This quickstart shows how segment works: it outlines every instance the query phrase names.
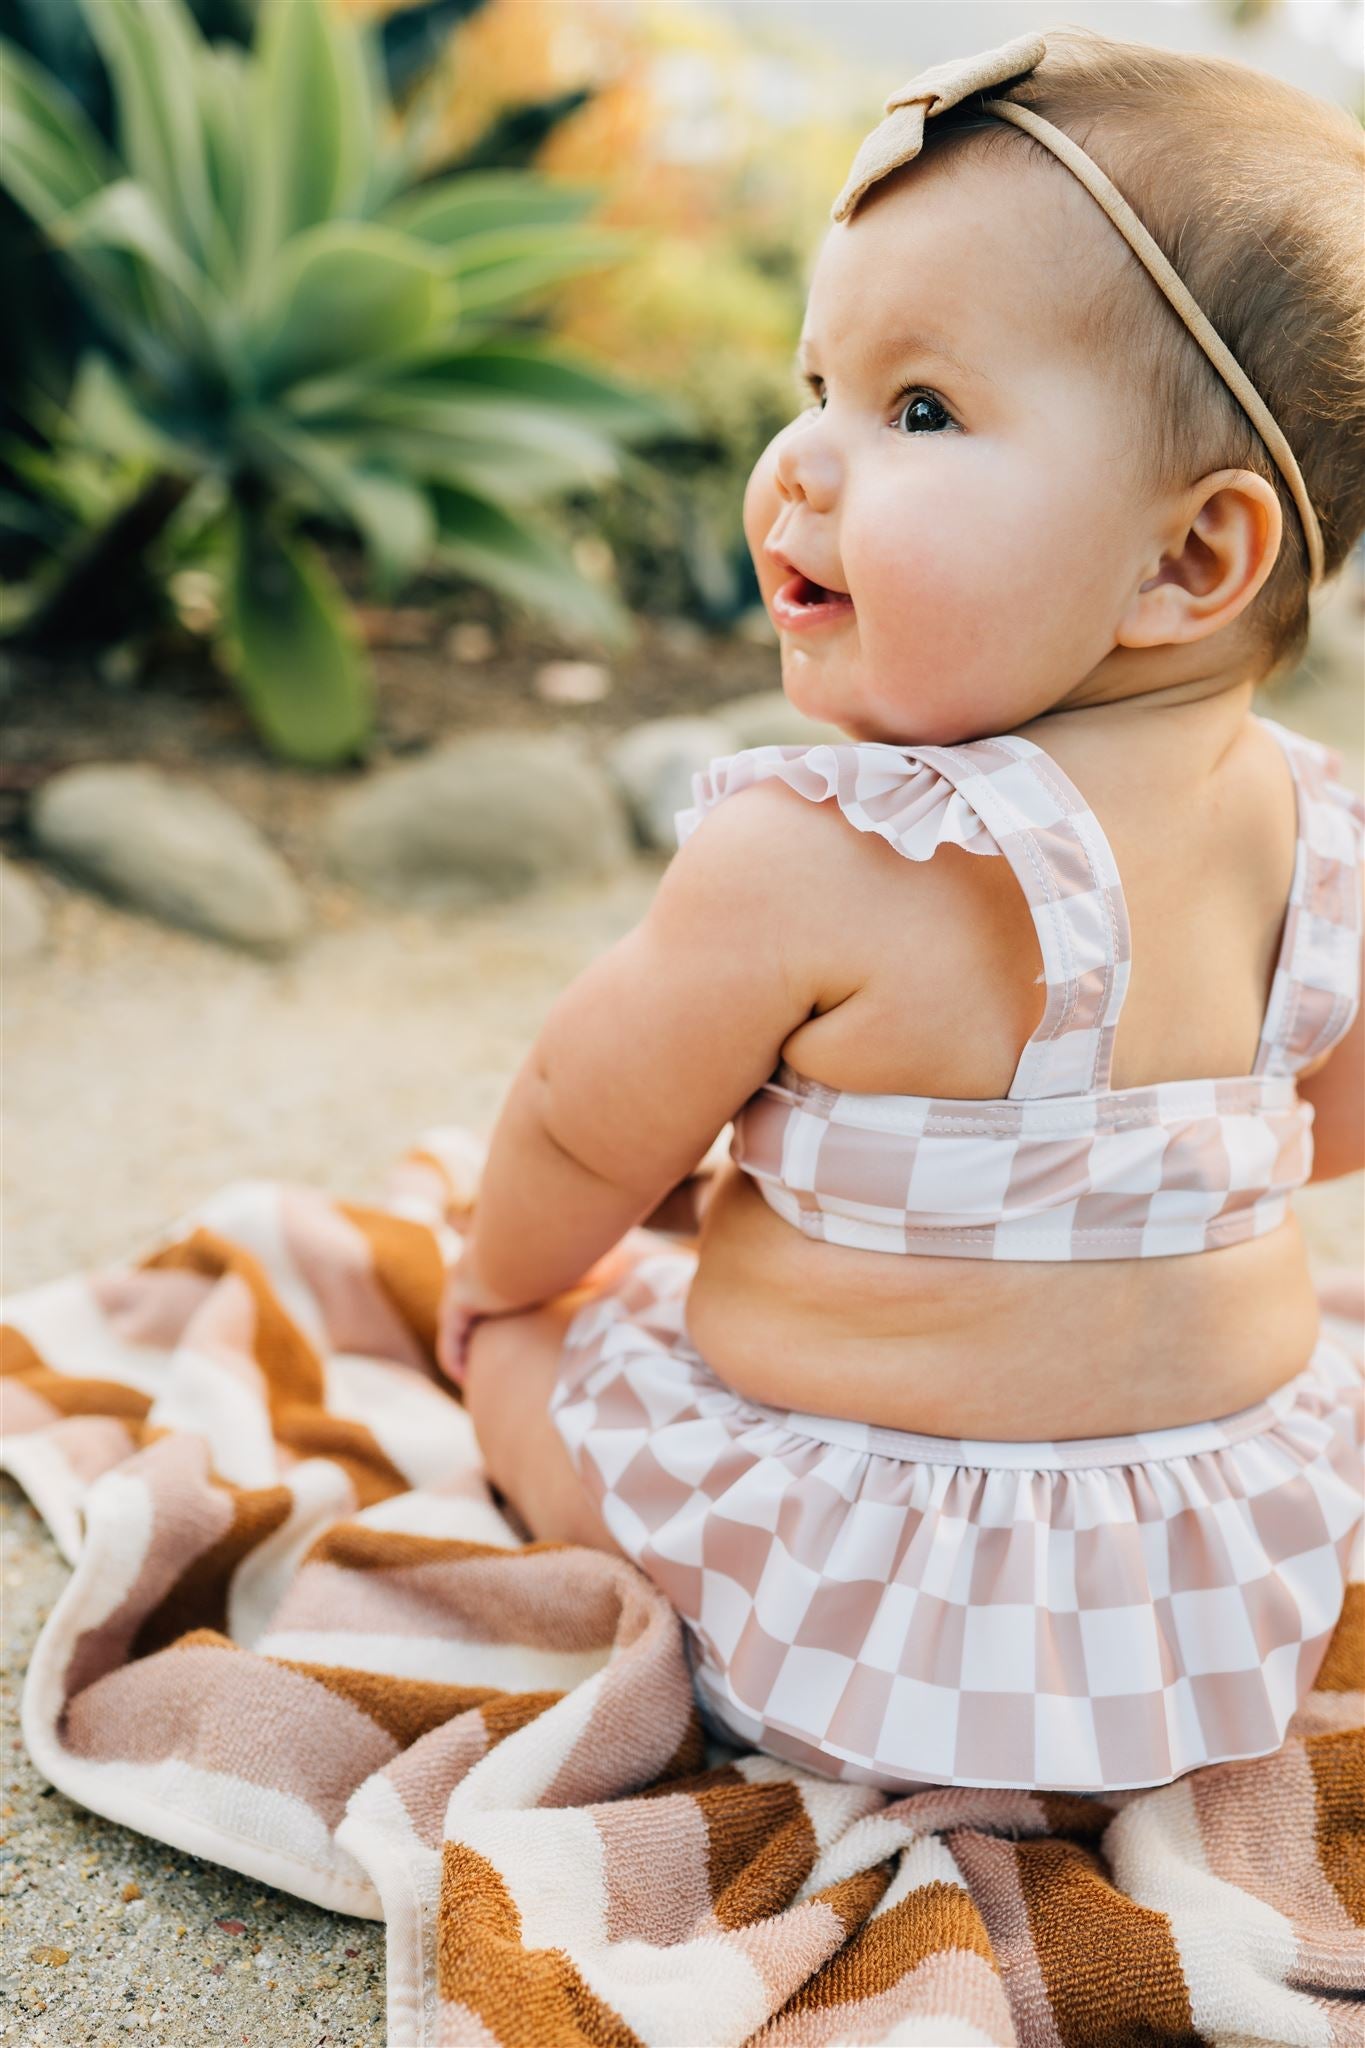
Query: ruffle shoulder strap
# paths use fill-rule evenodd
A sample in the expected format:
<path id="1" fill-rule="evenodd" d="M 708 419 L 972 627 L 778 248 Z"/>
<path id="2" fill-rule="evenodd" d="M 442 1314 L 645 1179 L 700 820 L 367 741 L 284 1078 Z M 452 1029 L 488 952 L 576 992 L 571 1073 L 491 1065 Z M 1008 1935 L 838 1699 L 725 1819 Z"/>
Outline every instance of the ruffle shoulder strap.
<path id="1" fill-rule="evenodd" d="M 1098 820 L 1056 762 L 1023 735 L 1002 735 L 948 746 L 865 743 L 759 747 L 716 760 L 694 779 L 694 805 L 676 815 L 680 844 L 723 799 L 765 780 L 779 779 L 811 801 L 833 800 L 855 829 L 880 836 L 911 861 L 928 861 L 943 844 L 1006 858 L 1030 907 L 1042 961 L 1047 1000 L 1043 1017 L 1022 1052 L 1008 1094 L 1015 1100 L 1108 1089 L 1115 1028 L 1128 986 L 1131 950 L 1127 911 L 1113 855 Z"/>
<path id="2" fill-rule="evenodd" d="M 1362 1000 L 1361 943 L 1365 917 L 1365 889 L 1360 868 L 1365 851 L 1365 799 L 1343 782 L 1340 752 L 1262 715 L 1258 721 L 1271 732 L 1286 753 L 1297 788 L 1298 828 L 1295 866 L 1280 947 L 1253 1073 L 1270 1075 L 1293 1074 L 1337 1044 L 1347 1034 Z"/>
<path id="3" fill-rule="evenodd" d="M 693 778 L 694 805 L 677 813 L 675 823 L 680 846 L 708 813 L 726 798 L 765 781 L 778 780 L 813 802 L 833 800 L 855 829 L 883 837 L 900 853 L 915 861 L 929 860 L 940 845 L 952 844 L 976 854 L 999 855 L 1002 849 L 966 798 L 940 770 L 914 758 L 908 749 L 878 743 L 852 742 L 847 744 L 765 745 L 716 759 Z"/>

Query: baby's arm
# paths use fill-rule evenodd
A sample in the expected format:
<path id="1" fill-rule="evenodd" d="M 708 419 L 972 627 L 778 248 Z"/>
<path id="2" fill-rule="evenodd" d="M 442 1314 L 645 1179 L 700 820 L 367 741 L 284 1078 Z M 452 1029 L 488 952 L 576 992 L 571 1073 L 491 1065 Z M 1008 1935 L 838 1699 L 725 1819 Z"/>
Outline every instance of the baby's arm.
<path id="1" fill-rule="evenodd" d="M 1333 1047 L 1322 1064 L 1298 1078 L 1298 1093 L 1314 1106 L 1314 1158 L 1310 1179 L 1314 1182 L 1333 1178 L 1365 1168 L 1365 999 L 1361 1001 L 1349 1032 Z M 1365 950 L 1361 962 L 1362 985 L 1365 989 Z"/>
<path id="2" fill-rule="evenodd" d="M 811 877 L 800 851 L 810 831 L 811 807 L 770 786 L 735 796 L 706 819 L 671 862 L 645 920 L 577 978 L 557 1000 L 509 1092 L 494 1132 L 460 1273 L 462 1291 L 496 1311 L 531 1307 L 571 1287 L 690 1172 L 740 1104 L 772 1073 L 786 1039 L 822 996 L 812 964 Z"/>

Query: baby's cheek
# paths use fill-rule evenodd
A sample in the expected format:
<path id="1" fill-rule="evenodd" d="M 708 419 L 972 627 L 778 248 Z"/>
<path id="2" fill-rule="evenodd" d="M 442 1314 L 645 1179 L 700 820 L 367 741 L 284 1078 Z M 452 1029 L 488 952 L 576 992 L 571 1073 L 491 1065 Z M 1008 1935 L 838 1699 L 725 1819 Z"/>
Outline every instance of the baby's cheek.
<path id="1" fill-rule="evenodd" d="M 969 535 L 959 532 L 951 516 L 936 522 L 907 518 L 903 509 L 889 507 L 883 517 L 860 520 L 858 535 L 850 535 L 845 554 L 845 565 L 863 626 L 903 648 L 908 656 L 932 655 L 957 638 L 963 615 L 975 610 L 981 596 L 979 555 Z"/>
<path id="2" fill-rule="evenodd" d="M 782 498 L 776 480 L 779 435 L 764 451 L 753 468 L 746 486 L 743 504 L 743 524 L 746 541 L 761 579 L 780 580 L 776 565 L 762 554 L 763 545 L 778 519 Z"/>
<path id="3" fill-rule="evenodd" d="M 1031 618 L 1028 580 L 984 520 L 960 524 L 945 516 L 933 530 L 885 530 L 869 545 L 867 564 L 870 594 L 859 615 L 863 656 L 874 687 L 913 709 L 919 737 L 951 743 L 970 730 L 997 730 L 1002 680 L 1018 672 L 1021 634 L 1029 634 Z"/>

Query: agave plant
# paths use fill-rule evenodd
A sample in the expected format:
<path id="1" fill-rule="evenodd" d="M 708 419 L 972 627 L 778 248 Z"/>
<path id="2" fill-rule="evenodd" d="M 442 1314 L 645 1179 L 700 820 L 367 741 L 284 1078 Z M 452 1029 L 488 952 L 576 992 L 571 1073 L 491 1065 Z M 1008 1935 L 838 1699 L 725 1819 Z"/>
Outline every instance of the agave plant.
<path id="1" fill-rule="evenodd" d="M 393 122 L 370 35 L 317 0 L 265 0 L 251 48 L 205 41 L 182 0 L 81 0 L 115 95 L 117 147 L 106 145 L 62 86 L 21 50 L 0 45 L 0 179 L 63 257 L 98 330 L 98 345 L 84 356 L 66 407 L 73 441 L 139 466 L 141 483 L 106 523 L 56 562 L 12 631 L 30 645 L 96 643 L 126 629 L 128 596 L 172 521 L 200 520 L 225 552 L 223 656 L 266 743 L 290 758 L 324 764 L 356 754 L 372 726 L 371 682 L 341 592 L 308 531 L 320 523 L 348 529 L 362 541 L 377 594 L 391 598 L 416 571 L 441 563 L 611 645 L 629 630 L 623 610 L 522 514 L 528 504 L 617 474 L 621 444 L 688 430 L 686 413 L 575 358 L 534 330 L 527 314 L 557 280 L 618 260 L 632 238 L 582 223 L 598 195 L 512 168 L 423 177 L 419 136 Z"/>

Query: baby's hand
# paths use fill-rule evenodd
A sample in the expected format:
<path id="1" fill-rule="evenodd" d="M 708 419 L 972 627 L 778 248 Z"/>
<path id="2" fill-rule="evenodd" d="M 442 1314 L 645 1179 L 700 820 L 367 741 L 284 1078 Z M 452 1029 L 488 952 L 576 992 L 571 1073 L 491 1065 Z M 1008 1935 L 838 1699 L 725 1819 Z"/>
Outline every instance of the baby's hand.
<path id="1" fill-rule="evenodd" d="M 435 1350 L 440 1367 L 458 1388 L 463 1386 L 467 1373 L 469 1342 L 475 1328 L 484 1320 L 527 1312 L 541 1305 L 535 1302 L 510 1301 L 489 1288 L 477 1274 L 467 1245 L 446 1276 L 441 1294 Z M 593 1265 L 578 1285 L 560 1298 L 576 1308 L 626 1280 L 638 1258 L 658 1250 L 658 1238 L 646 1228 L 635 1227 Z"/>
<path id="2" fill-rule="evenodd" d="M 446 1276 L 440 1301 L 436 1347 L 437 1361 L 456 1386 L 463 1386 L 467 1368 L 469 1341 L 475 1327 L 486 1319 L 522 1311 L 528 1304 L 508 1301 L 486 1286 L 478 1277 L 466 1248 Z"/>

